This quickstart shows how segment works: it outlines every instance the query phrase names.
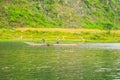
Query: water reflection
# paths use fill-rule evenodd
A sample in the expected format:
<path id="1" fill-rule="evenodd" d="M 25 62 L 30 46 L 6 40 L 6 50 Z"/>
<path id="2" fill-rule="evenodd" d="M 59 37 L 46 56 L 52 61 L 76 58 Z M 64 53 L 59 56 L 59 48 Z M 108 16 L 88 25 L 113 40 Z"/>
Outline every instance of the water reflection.
<path id="1" fill-rule="evenodd" d="M 120 50 L 120 43 L 86 43 L 83 45 L 86 45 L 86 47 L 92 48 L 105 49 L 110 49 L 108 50 L 112 49 L 116 49 Z"/>
<path id="2" fill-rule="evenodd" d="M 105 48 L 106 49 L 101 48 L 102 44 L 98 44 L 100 45 L 100 49 L 98 45 L 98 47 L 99 48 L 93 47 L 97 45 L 92 44 L 89 43 L 77 46 L 63 46 L 65 47 L 59 46 L 46 46 L 40 47 L 42 46 L 36 47 L 25 45 L 22 43 L 15 43 L 11 46 L 10 42 L 9 44 L 5 43 L 0 43 L 1 44 L 6 44 L 1 46 L 0 47 L 0 80 L 120 80 L 120 52 L 119 54 L 120 50 L 117 48 L 118 49 L 109 48 L 111 49 Z M 92 45 L 92 49 L 91 46 L 91 44 Z"/>

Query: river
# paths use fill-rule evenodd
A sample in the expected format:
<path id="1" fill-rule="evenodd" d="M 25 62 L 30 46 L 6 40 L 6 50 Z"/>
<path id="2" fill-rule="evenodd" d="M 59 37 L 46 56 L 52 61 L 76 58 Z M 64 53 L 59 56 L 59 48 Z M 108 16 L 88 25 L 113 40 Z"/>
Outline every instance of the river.
<path id="1" fill-rule="evenodd" d="M 76 46 L 33 46 L 27 45 L 22 42 L 0 42 L 0 80 L 120 80 L 120 43 L 86 43 L 80 44 Z"/>

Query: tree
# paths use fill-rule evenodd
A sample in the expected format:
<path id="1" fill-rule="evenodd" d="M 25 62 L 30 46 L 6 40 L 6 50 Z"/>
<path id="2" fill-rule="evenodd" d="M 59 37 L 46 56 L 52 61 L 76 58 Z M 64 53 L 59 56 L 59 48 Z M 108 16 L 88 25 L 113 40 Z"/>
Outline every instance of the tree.
<path id="1" fill-rule="evenodd" d="M 104 29 L 106 29 L 108 34 L 110 34 L 113 27 L 113 24 L 109 22 L 105 23 L 104 24 Z"/>

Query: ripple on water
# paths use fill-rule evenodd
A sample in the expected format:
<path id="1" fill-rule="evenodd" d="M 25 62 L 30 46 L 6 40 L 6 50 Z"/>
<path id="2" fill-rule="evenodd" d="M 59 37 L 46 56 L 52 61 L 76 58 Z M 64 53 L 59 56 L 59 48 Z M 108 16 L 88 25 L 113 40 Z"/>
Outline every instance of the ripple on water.
<path id="1" fill-rule="evenodd" d="M 102 72 L 106 71 L 109 72 L 113 70 L 109 68 L 100 68 L 94 71 L 97 72 Z"/>
<path id="2" fill-rule="evenodd" d="M 37 67 L 27 68 L 27 71 L 31 71 L 35 70 L 40 71 L 42 69 L 47 69 L 52 67 L 50 66 L 35 66 Z"/>
<path id="3" fill-rule="evenodd" d="M 0 69 L 4 71 L 4 72 L 8 72 L 16 68 L 15 67 L 14 65 L 7 65 L 9 66 L 5 66 Z"/>

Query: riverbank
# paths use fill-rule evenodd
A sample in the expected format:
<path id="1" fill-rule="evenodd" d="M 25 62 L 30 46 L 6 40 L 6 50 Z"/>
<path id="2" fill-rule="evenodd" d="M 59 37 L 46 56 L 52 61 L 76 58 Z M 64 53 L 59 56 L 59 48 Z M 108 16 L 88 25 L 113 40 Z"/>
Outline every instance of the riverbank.
<path id="1" fill-rule="evenodd" d="M 42 40 L 40 39 L 44 38 L 46 42 L 51 43 L 55 43 L 57 38 L 59 38 L 61 43 L 72 43 L 87 42 L 120 42 L 120 30 L 111 30 L 109 34 L 108 31 L 104 30 L 88 29 L 73 29 L 69 28 L 71 29 L 61 28 L 17 28 L 15 29 L 0 29 L 0 41 L 21 41 L 25 42 L 23 41 L 38 42 L 42 42 Z"/>

